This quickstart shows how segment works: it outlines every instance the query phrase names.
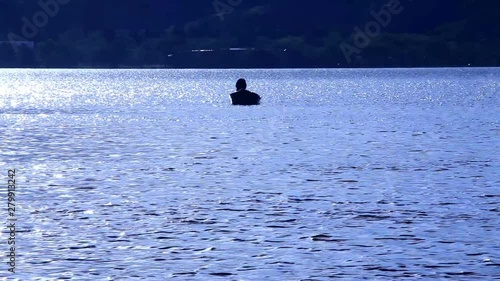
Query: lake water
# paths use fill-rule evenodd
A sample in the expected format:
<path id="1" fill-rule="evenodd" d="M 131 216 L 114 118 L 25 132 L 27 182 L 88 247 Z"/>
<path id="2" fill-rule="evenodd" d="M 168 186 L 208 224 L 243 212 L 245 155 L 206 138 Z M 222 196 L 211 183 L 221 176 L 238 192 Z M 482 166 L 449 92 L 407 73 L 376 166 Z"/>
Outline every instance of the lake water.
<path id="1" fill-rule="evenodd" d="M 499 206 L 500 202 L 500 68 L 464 69 L 294 70 L 0 70 L 0 165 L 4 180 L 2 191 L 7 185 L 7 168 L 16 168 L 16 205 L 16 275 L 9 274 L 6 260 L 8 232 L 4 226 L 1 235 L 2 264 L 0 278 L 12 280 L 314 280 L 356 280 L 425 279 L 490 280 L 500 276 Z M 264 97 L 261 107 L 232 107 L 228 97 L 239 77 L 247 78 L 249 88 Z M 2 217 L 6 218 L 7 198 L 2 192 Z"/>

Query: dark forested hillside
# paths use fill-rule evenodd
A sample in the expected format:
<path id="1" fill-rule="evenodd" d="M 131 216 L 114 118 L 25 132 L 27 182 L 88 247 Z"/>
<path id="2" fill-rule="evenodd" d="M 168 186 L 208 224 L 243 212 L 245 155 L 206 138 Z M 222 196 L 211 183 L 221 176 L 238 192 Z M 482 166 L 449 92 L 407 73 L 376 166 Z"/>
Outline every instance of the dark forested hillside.
<path id="1" fill-rule="evenodd" d="M 0 0 L 0 42 L 0 67 L 407 67 L 430 66 L 500 66 L 500 26 L 497 15 L 500 10 L 500 2 L 491 0 L 314 0 L 307 1 L 291 0 L 35 0 Z M 34 41 L 34 45 L 22 45 L 19 41 Z"/>

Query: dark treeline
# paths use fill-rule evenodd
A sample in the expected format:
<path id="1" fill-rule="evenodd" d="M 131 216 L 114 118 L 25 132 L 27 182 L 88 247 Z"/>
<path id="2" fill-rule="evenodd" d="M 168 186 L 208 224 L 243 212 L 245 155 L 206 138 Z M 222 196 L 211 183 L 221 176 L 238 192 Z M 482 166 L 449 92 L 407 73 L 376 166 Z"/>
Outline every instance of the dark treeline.
<path id="1" fill-rule="evenodd" d="M 500 2 L 491 0 L 313 0 L 309 1 L 279 0 L 61 0 L 0 0 L 0 42 L 0 67 L 198 67 L 203 68 L 216 67 L 411 67 L 434 66 L 500 66 L 500 25 L 497 16 L 500 9 Z M 35 41 L 34 47 L 18 44 L 13 48 L 9 41 Z M 214 50 L 210 52 L 194 52 L 190 50 Z M 246 48 L 232 51 L 228 48 Z"/>

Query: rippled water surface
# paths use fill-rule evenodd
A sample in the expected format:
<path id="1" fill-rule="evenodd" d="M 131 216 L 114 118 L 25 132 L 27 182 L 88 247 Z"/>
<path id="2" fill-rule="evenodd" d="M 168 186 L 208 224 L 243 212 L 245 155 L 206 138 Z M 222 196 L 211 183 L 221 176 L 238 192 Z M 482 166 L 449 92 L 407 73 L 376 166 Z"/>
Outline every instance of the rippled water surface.
<path id="1" fill-rule="evenodd" d="M 500 198 L 500 69 L 397 69 L 389 70 L 0 70 L 0 163 L 6 188 L 8 166 L 17 170 L 17 274 L 8 274 L 4 253 L 0 276 L 21 280 L 330 280 L 450 279 L 457 280 L 491 280 L 500 276 L 499 208 Z M 260 107 L 230 107 L 228 96 L 240 76 L 248 79 L 250 89 L 264 97 Z M 5 227 L 1 234 L 2 253 L 8 252 Z M 1 206 L 7 205 L 4 191 Z"/>

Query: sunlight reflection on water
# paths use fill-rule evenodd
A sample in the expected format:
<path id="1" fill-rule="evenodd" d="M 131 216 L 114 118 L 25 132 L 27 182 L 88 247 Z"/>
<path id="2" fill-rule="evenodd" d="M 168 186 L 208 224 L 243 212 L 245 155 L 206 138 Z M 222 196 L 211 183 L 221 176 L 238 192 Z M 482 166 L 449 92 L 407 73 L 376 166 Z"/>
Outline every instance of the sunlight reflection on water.
<path id="1" fill-rule="evenodd" d="M 498 210 L 499 187 L 499 69 L 395 69 L 391 70 L 0 70 L 1 167 L 18 169 L 19 191 L 18 280 L 44 278 L 82 280 L 110 279 L 183 280 L 297 280 L 428 278 L 489 279 L 499 274 Z M 239 77 L 247 78 L 250 88 L 264 97 L 261 107 L 231 107 L 228 95 Z M 6 241 L 6 232 L 1 232 L 1 240 Z"/>

